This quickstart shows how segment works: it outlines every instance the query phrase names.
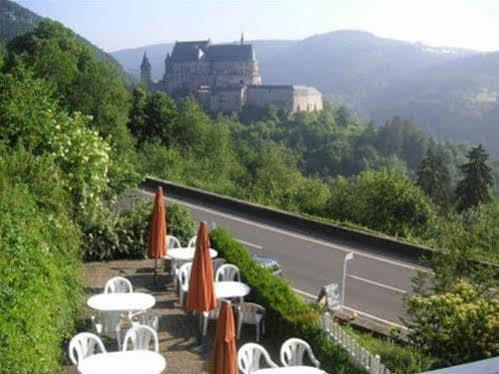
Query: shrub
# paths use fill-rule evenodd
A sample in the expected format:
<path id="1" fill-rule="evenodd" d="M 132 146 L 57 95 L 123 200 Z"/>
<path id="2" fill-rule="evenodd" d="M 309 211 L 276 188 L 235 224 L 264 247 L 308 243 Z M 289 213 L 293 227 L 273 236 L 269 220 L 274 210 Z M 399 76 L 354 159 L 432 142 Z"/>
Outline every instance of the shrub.
<path id="1" fill-rule="evenodd" d="M 0 372 L 5 373 L 44 373 L 51 374 L 60 371 L 64 341 L 72 335 L 77 312 L 82 306 L 82 288 L 79 280 L 80 238 L 78 229 L 71 221 L 67 213 L 67 204 L 70 200 L 61 177 L 61 172 L 50 157 L 35 157 L 21 149 L 16 149 L 8 157 L 3 149 L 0 155 Z"/>
<path id="2" fill-rule="evenodd" d="M 411 321 L 407 324 L 410 329 L 409 339 L 424 352 L 439 358 L 446 365 L 454 365 L 487 358 L 499 355 L 499 345 L 497 339 L 497 334 L 499 330 L 499 300 L 493 295 L 481 294 L 469 283 L 462 281 L 446 292 L 429 296 L 419 295 L 409 296 L 406 301 Z"/>
<path id="3" fill-rule="evenodd" d="M 406 176 L 396 173 L 364 171 L 357 176 L 352 181 L 348 181 L 343 178 L 337 178 L 331 189 L 332 194 L 329 206 L 331 214 L 336 218 L 353 222 L 390 235 L 405 237 L 413 235 L 420 236 L 426 232 L 429 224 L 436 214 L 431 202 L 418 187 L 413 184 Z"/>
<path id="4" fill-rule="evenodd" d="M 117 213 L 110 210 L 103 210 L 100 215 L 82 228 L 84 234 L 85 250 L 85 260 L 141 259 L 145 258 L 148 244 L 150 218 L 153 208 L 153 203 L 140 200 L 134 200 L 130 209 Z M 195 222 L 188 212 L 176 204 L 166 205 L 166 211 L 168 227 L 168 234 L 176 236 L 181 242 L 187 244 L 188 240 L 195 234 L 196 227 Z"/>
<path id="5" fill-rule="evenodd" d="M 325 370 L 336 373 L 360 373 L 365 372 L 349 360 L 347 353 L 337 345 L 328 339 L 326 333 L 322 331 L 318 325 L 319 314 L 294 293 L 288 283 L 283 279 L 274 275 L 269 271 L 265 270 L 252 258 L 243 245 L 238 242 L 223 228 L 218 228 L 211 232 L 211 243 L 227 261 L 238 266 L 244 279 L 252 288 L 249 298 L 264 306 L 267 311 L 267 326 L 270 334 L 283 339 L 294 336 L 300 337 L 309 342 Z"/>

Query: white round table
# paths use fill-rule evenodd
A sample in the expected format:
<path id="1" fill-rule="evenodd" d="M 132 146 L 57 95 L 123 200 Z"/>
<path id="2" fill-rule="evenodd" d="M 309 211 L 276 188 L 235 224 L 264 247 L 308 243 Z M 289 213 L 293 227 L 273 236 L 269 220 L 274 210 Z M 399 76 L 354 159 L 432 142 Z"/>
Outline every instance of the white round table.
<path id="1" fill-rule="evenodd" d="M 152 295 L 136 292 L 131 293 L 112 293 L 95 295 L 89 298 L 86 304 L 93 309 L 104 312 L 124 312 L 143 311 L 152 308 L 155 304 L 156 300 Z"/>
<path id="2" fill-rule="evenodd" d="M 226 298 L 230 298 L 243 297 L 249 294 L 251 290 L 249 286 L 244 283 L 240 282 L 232 281 L 221 281 L 219 282 L 214 282 L 215 294 L 218 299 Z"/>
<path id="3" fill-rule="evenodd" d="M 292 366 L 290 367 L 272 368 L 256 370 L 253 374 L 328 374 L 324 371 L 314 367 L 304 366 Z"/>
<path id="4" fill-rule="evenodd" d="M 184 248 L 172 248 L 167 250 L 167 254 L 164 258 L 170 258 L 174 260 L 181 261 L 191 261 L 194 259 L 195 249 L 194 247 L 188 247 Z M 216 250 L 210 248 L 210 257 L 213 258 L 217 257 L 218 253 Z"/>
<path id="5" fill-rule="evenodd" d="M 166 359 L 160 354 L 153 351 L 137 350 L 138 351 L 114 352 L 96 354 L 82 360 L 78 366 L 78 372 L 82 374 L 160 374 L 166 367 Z"/>

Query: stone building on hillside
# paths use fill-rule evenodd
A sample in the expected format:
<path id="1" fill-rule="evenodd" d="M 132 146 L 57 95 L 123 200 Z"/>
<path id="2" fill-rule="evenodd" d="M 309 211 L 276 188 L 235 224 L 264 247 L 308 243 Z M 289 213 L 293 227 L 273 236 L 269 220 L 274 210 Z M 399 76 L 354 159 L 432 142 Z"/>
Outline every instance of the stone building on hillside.
<path id="1" fill-rule="evenodd" d="M 141 81 L 153 90 L 166 92 L 174 97 L 195 96 L 209 110 L 215 112 L 220 111 L 224 112 L 241 111 L 244 105 L 262 107 L 272 105 L 290 112 L 311 111 L 322 111 L 322 96 L 319 91 L 312 87 L 285 85 L 262 85 L 258 64 L 252 45 L 245 44 L 242 36 L 240 44 L 212 44 L 209 40 L 182 42 L 177 42 L 171 54 L 167 55 L 165 61 L 165 72 L 162 80 L 155 83 L 151 81 L 151 66 L 145 53 L 141 66 Z"/>

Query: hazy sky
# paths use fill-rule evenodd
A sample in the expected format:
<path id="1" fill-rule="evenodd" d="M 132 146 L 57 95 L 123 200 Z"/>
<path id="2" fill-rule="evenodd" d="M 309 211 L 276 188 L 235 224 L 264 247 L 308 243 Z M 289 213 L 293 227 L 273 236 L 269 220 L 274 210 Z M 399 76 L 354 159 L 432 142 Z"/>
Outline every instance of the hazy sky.
<path id="1" fill-rule="evenodd" d="M 410 41 L 418 41 L 434 46 L 449 46 L 469 48 L 486 51 L 499 50 L 499 0 L 15 0 L 20 4 L 44 16 L 60 21 L 97 45 L 109 51 L 177 40 L 204 39 L 210 38 L 213 42 L 224 42 L 238 40 L 242 31 L 247 39 L 300 39 L 316 34 L 342 29 L 355 29 L 369 31 L 379 36 Z"/>

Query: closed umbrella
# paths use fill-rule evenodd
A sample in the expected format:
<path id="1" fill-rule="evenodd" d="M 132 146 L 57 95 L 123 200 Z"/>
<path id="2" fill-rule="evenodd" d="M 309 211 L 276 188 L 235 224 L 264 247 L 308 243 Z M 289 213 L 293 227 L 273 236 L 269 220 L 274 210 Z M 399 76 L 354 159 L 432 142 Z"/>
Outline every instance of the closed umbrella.
<path id="1" fill-rule="evenodd" d="M 196 248 L 193 261 L 189 283 L 187 302 L 187 308 L 200 314 L 212 310 L 216 307 L 216 300 L 213 281 L 213 270 L 212 261 L 210 255 L 210 243 L 208 230 L 208 226 L 206 222 L 202 222 L 197 235 Z"/>
<path id="2" fill-rule="evenodd" d="M 166 255 L 167 248 L 166 235 L 166 226 L 165 209 L 163 191 L 162 187 L 158 187 L 155 198 L 155 201 L 151 220 L 149 241 L 148 244 L 148 258 L 155 258 L 154 275 L 154 282 L 157 283 L 157 264 L 158 260 Z"/>
<path id="3" fill-rule="evenodd" d="M 210 374 L 237 374 L 236 338 L 235 331 L 234 315 L 230 301 L 223 301 L 217 322 L 216 335 L 209 371 Z"/>

